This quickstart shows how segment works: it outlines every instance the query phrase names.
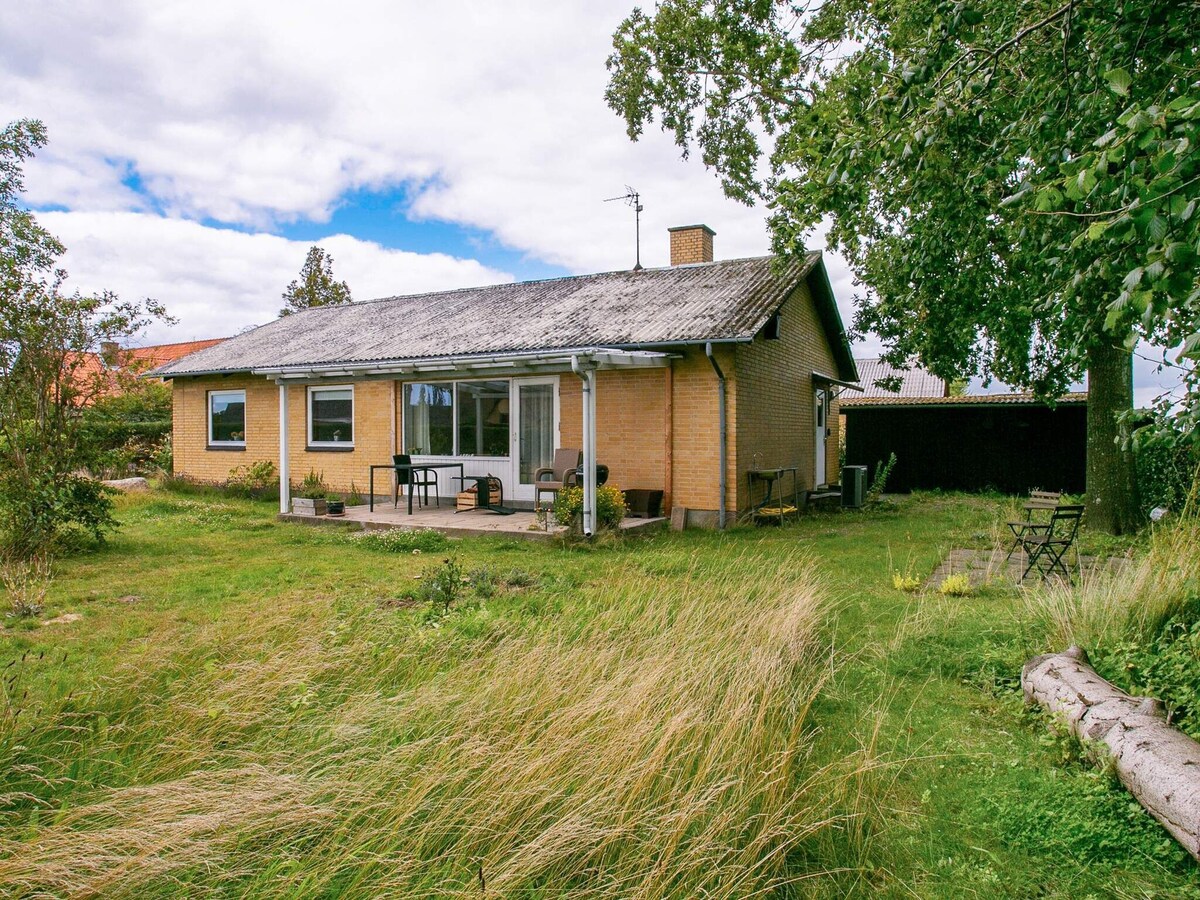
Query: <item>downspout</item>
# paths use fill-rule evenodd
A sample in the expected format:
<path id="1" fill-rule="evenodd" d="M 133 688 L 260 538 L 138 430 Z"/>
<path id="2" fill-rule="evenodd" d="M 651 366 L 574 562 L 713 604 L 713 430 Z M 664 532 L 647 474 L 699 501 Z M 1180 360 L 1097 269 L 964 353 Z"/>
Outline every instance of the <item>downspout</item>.
<path id="1" fill-rule="evenodd" d="M 705 344 L 705 354 L 710 362 L 718 380 L 719 430 L 719 459 L 720 463 L 719 482 L 719 500 L 718 527 L 723 530 L 726 526 L 727 459 L 727 427 L 726 396 L 726 379 L 714 355 L 712 341 Z"/>
<path id="2" fill-rule="evenodd" d="M 596 490 L 595 477 L 595 435 L 594 370 L 583 368 L 577 355 L 571 355 L 571 370 L 581 379 L 581 407 L 583 431 L 583 495 L 582 528 L 584 536 L 589 538 L 595 533 L 595 494 Z"/>

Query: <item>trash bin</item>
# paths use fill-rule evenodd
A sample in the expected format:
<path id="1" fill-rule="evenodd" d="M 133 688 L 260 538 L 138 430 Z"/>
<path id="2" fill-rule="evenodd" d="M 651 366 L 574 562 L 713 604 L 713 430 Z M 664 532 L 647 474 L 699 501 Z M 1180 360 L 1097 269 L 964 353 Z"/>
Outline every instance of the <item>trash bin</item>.
<path id="1" fill-rule="evenodd" d="M 845 466 L 842 468 L 841 505 L 845 508 L 861 508 L 865 503 L 867 466 Z"/>

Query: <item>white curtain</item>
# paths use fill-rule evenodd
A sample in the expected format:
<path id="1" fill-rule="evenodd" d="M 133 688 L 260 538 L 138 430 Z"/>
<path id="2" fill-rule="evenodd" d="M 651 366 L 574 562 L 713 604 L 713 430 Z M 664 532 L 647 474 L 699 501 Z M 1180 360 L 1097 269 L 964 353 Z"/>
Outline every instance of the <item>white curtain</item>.
<path id="1" fill-rule="evenodd" d="M 553 424 L 554 386 L 550 384 L 520 385 L 520 479 L 523 484 L 532 483 L 534 471 L 538 468 L 551 465 L 553 457 Z"/>

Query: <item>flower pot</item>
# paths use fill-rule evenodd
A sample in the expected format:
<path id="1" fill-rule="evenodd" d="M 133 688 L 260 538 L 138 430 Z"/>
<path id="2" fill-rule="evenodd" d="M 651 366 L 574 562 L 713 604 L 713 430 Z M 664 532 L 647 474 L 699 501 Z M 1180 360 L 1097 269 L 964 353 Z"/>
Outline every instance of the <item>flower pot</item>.
<path id="1" fill-rule="evenodd" d="M 343 516 L 345 513 L 345 502 L 341 500 L 329 500 L 327 503 L 327 515 L 332 516 Z"/>
<path id="2" fill-rule="evenodd" d="M 320 516 L 327 514 L 327 502 L 324 498 L 320 499 L 294 498 L 292 501 L 292 511 L 294 515 L 311 516 Z"/>

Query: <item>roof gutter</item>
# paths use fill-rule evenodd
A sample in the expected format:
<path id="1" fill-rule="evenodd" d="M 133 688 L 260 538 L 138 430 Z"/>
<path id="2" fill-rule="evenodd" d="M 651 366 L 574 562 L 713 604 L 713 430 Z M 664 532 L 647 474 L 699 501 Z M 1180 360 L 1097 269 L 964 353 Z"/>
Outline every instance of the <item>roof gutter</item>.
<path id="1" fill-rule="evenodd" d="M 718 383 L 719 431 L 719 488 L 718 525 L 719 529 L 724 530 L 726 526 L 727 456 L 727 437 L 726 378 L 713 353 L 713 342 L 706 342 L 705 347 L 705 353 L 717 377 Z"/>

